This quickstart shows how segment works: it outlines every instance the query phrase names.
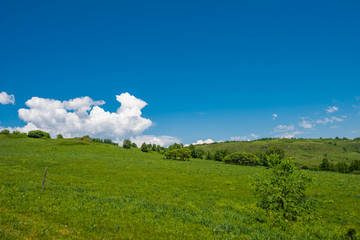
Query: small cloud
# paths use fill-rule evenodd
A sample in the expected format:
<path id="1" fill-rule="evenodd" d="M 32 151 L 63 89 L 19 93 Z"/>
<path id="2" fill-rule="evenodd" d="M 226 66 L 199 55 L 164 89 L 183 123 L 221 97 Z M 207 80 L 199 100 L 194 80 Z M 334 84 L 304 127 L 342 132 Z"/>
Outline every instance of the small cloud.
<path id="1" fill-rule="evenodd" d="M 138 135 L 140 136 L 132 137 L 131 136 L 130 141 L 136 143 L 136 144 L 139 148 L 144 142 L 147 144 L 154 144 L 166 147 L 175 143 L 181 143 L 180 139 L 170 136 L 163 136 L 145 135 Z M 122 141 L 117 141 L 120 143 L 122 144 Z"/>
<path id="2" fill-rule="evenodd" d="M 309 129 L 313 128 L 313 124 L 309 121 L 304 120 L 298 124 L 299 126 L 305 128 L 305 129 Z"/>
<path id="3" fill-rule="evenodd" d="M 5 92 L 1 92 L 0 95 L 0 104 L 6 105 L 7 104 L 15 104 L 15 99 L 14 95 L 9 95 Z"/>
<path id="4" fill-rule="evenodd" d="M 255 139 L 259 137 L 260 136 L 253 133 L 249 135 L 251 136 L 250 137 L 254 138 Z"/>
<path id="5" fill-rule="evenodd" d="M 328 107 L 326 110 L 327 113 L 333 113 L 339 110 L 339 108 L 335 106 L 331 107 Z"/>
<path id="6" fill-rule="evenodd" d="M 303 132 L 298 131 L 295 131 L 291 132 L 285 132 L 278 135 L 275 137 L 282 138 L 293 138 L 297 135 L 303 134 Z"/>
<path id="7" fill-rule="evenodd" d="M 354 97 L 356 101 L 359 101 L 360 100 L 360 96 L 356 96 Z"/>
<path id="8" fill-rule="evenodd" d="M 336 117 L 330 117 L 332 118 L 327 118 L 321 119 L 316 121 L 316 123 L 320 124 L 325 125 L 328 123 L 340 122 L 344 121 L 344 119 Z"/>
<path id="9" fill-rule="evenodd" d="M 275 113 L 272 115 L 274 121 L 278 116 L 279 115 Z"/>
<path id="10" fill-rule="evenodd" d="M 277 125 L 279 126 L 275 127 L 274 132 L 285 132 L 292 131 L 296 128 L 292 125 Z"/>
<path id="11" fill-rule="evenodd" d="M 258 135 L 257 135 L 253 133 L 252 134 L 245 136 L 235 136 L 230 138 L 230 140 L 235 141 L 250 141 L 258 138 L 260 136 Z"/>
<path id="12" fill-rule="evenodd" d="M 332 129 L 336 129 L 340 126 L 334 125 L 336 126 L 331 126 L 330 128 Z"/>
<path id="13" fill-rule="evenodd" d="M 229 138 L 233 141 L 245 141 L 247 138 L 247 136 L 236 136 Z"/>

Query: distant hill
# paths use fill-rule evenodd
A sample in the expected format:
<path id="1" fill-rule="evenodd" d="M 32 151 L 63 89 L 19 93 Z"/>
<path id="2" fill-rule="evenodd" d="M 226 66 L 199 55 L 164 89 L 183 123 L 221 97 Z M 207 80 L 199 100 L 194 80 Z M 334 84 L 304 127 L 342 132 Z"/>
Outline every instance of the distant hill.
<path id="1" fill-rule="evenodd" d="M 269 139 L 250 141 L 244 141 L 240 142 L 236 141 L 231 141 L 220 143 L 205 144 L 201 145 L 196 145 L 196 148 L 202 149 L 206 152 L 210 152 L 212 153 L 218 150 L 228 149 L 231 152 L 252 152 L 250 153 L 264 152 L 266 148 L 275 145 L 282 147 L 285 151 L 286 157 L 293 157 L 296 163 L 308 165 L 319 165 L 325 156 L 333 163 L 344 161 L 344 162 L 349 163 L 353 160 L 360 160 L 360 137 L 353 140 L 345 139 L 331 139 L 327 138 L 325 139 Z"/>

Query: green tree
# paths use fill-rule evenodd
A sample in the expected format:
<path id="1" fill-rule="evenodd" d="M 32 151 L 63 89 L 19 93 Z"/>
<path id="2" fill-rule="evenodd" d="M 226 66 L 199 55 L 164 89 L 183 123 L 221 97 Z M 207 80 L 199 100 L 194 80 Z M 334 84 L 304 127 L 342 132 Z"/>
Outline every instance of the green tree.
<path id="1" fill-rule="evenodd" d="M 125 139 L 123 142 L 123 146 L 122 144 L 123 148 L 128 149 L 130 149 L 132 146 L 132 144 L 130 140 L 129 139 Z"/>
<path id="2" fill-rule="evenodd" d="M 323 158 L 322 162 L 319 167 L 320 170 L 323 171 L 332 171 L 334 170 L 334 166 L 330 163 L 328 159 L 326 157 L 324 158 Z"/>
<path id="3" fill-rule="evenodd" d="M 131 147 L 134 148 L 138 148 L 136 144 L 137 143 L 132 142 L 134 143 L 131 143 Z"/>
<path id="4" fill-rule="evenodd" d="M 0 133 L 0 134 L 9 135 L 10 133 L 11 132 L 7 129 L 3 129 Z"/>
<path id="5" fill-rule="evenodd" d="M 260 165 L 260 161 L 258 157 L 255 155 L 251 153 L 243 152 L 234 152 L 236 153 L 232 153 L 225 156 L 223 160 L 224 162 L 225 163 L 239 165 L 246 165 L 251 166 Z"/>
<path id="6" fill-rule="evenodd" d="M 278 146 L 270 146 L 272 147 L 268 147 L 265 151 L 265 155 L 266 157 L 272 154 L 276 154 L 279 155 L 280 160 L 283 160 L 285 158 L 285 154 L 284 149 Z"/>
<path id="7" fill-rule="evenodd" d="M 175 150 L 176 152 L 177 150 L 177 156 L 182 160 L 189 159 L 191 157 L 191 153 L 189 149 L 187 148 L 183 148 Z"/>
<path id="8" fill-rule="evenodd" d="M 148 152 L 149 150 L 148 149 L 148 145 L 144 142 L 141 146 L 141 151 L 144 152 Z"/>
<path id="9" fill-rule="evenodd" d="M 39 130 L 32 130 L 34 131 L 29 131 L 28 136 L 28 137 L 33 138 L 51 138 L 49 133 Z"/>
<path id="10" fill-rule="evenodd" d="M 295 220 L 300 216 L 311 212 L 312 207 L 311 200 L 306 194 L 306 191 L 310 184 L 311 180 L 303 171 L 295 171 L 295 166 L 291 158 L 282 160 L 281 163 L 274 168 L 271 175 L 262 178 L 258 178 L 255 183 L 255 195 L 259 198 L 258 206 L 266 210 L 268 214 L 283 218 L 290 220 Z"/>
<path id="11" fill-rule="evenodd" d="M 60 134 L 58 134 L 57 137 L 57 139 L 63 139 L 63 136 Z"/>
<path id="12" fill-rule="evenodd" d="M 229 154 L 229 151 L 227 150 L 217 150 L 214 154 L 214 160 L 217 161 L 223 161 L 224 157 L 228 154 Z"/>

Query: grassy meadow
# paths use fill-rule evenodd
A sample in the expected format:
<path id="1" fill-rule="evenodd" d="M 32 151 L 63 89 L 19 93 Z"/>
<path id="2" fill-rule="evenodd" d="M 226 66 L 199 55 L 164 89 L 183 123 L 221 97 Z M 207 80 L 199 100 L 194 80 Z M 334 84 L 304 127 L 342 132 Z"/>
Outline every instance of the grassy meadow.
<path id="1" fill-rule="evenodd" d="M 307 171 L 313 182 L 308 194 L 317 200 L 315 213 L 296 222 L 286 222 L 281 225 L 275 224 L 256 205 L 252 184 L 257 176 L 269 173 L 271 169 L 223 164 L 219 162 L 196 159 L 185 161 L 168 160 L 158 153 L 144 153 L 137 149 L 127 149 L 107 144 L 82 142 L 71 139 L 51 139 L 11 138 L 0 134 L 0 239 L 7 239 L 343 239 L 349 229 L 355 229 L 358 237 L 360 232 L 360 175 Z M 45 189 L 41 188 L 45 166 L 48 168 Z M 302 162 L 315 161 L 312 156 L 298 159 Z M 340 153 L 327 151 L 330 159 Z M 305 143 L 309 147 L 318 147 L 310 143 Z M 313 155 L 308 150 L 301 154 Z M 200 147 L 218 146 L 216 144 Z"/>
<path id="2" fill-rule="evenodd" d="M 222 150 L 226 149 L 230 152 L 249 152 L 253 153 L 260 152 L 264 152 L 266 146 L 271 146 L 275 145 L 283 148 L 286 156 L 291 156 L 296 163 L 311 166 L 319 165 L 324 157 L 326 156 L 331 163 L 335 164 L 339 162 L 344 162 L 349 164 L 351 161 L 360 159 L 360 139 L 351 140 L 347 139 L 266 139 L 268 140 L 246 141 L 235 141 L 220 143 L 197 145 L 196 148 L 202 149 L 206 152 L 214 152 L 217 150 Z"/>

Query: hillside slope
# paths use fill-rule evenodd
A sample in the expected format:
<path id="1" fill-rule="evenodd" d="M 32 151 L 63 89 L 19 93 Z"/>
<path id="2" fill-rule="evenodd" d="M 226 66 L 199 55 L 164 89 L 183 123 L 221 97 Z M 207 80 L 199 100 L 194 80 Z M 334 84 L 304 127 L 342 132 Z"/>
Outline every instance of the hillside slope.
<path id="1" fill-rule="evenodd" d="M 202 149 L 206 152 L 214 152 L 221 149 L 226 149 L 232 152 L 250 152 L 254 153 L 259 152 L 264 152 L 267 146 L 271 146 L 275 145 L 280 146 L 284 149 L 286 156 L 293 157 L 294 161 L 301 164 L 310 165 L 319 165 L 324 157 L 325 155 L 332 163 L 336 163 L 342 161 L 349 163 L 353 160 L 360 160 L 360 139 L 351 140 L 337 139 L 271 139 L 267 140 L 261 140 L 238 142 L 230 142 L 196 145 L 196 148 Z"/>
<path id="2" fill-rule="evenodd" d="M 63 140 L 0 137 L 0 238 L 5 239 L 187 239 L 337 239 L 347 233 L 350 228 L 360 233 L 360 176 L 325 172 L 307 172 L 314 181 L 308 194 L 318 201 L 317 210 L 311 218 L 298 222 L 289 223 L 282 227 L 277 226 L 256 207 L 252 184 L 256 176 L 270 173 L 271 169 L 230 165 L 212 161 L 193 159 L 186 161 L 165 160 L 162 155 L 154 153 L 143 153 L 138 149 L 127 150 L 112 145 L 81 142 L 69 139 Z M 41 189 L 44 167 L 48 168 L 45 189 Z"/>

